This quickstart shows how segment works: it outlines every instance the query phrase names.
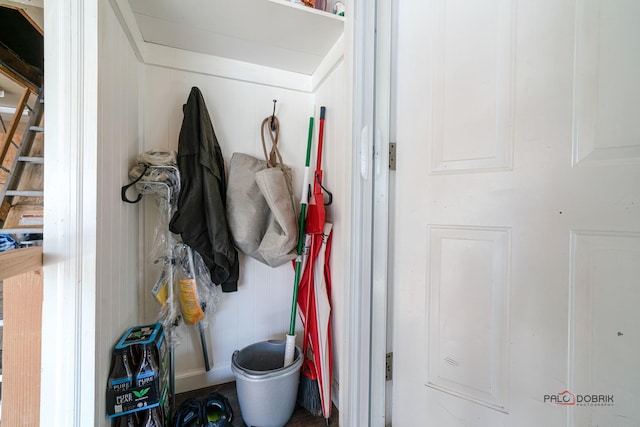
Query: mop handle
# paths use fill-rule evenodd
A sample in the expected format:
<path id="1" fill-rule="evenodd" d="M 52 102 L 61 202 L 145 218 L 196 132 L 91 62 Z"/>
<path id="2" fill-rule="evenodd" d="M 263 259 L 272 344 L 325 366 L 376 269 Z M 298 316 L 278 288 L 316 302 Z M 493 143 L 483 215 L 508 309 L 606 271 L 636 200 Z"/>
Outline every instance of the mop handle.
<path id="1" fill-rule="evenodd" d="M 319 132 L 318 141 L 318 147 L 316 163 L 316 171 L 321 171 L 322 159 L 323 141 L 324 129 L 325 115 L 326 107 L 322 106 L 320 108 Z"/>
<path id="2" fill-rule="evenodd" d="M 313 136 L 313 127 L 314 119 L 312 115 L 309 120 L 309 128 L 305 166 L 304 180 L 301 195 L 301 203 L 300 220 L 297 247 L 297 254 L 295 270 L 294 285 L 289 331 L 289 335 L 294 335 L 295 331 L 295 328 L 297 309 L 298 289 L 300 278 L 301 263 L 302 251 L 304 243 L 304 229 L 308 199 L 309 172 L 311 145 Z"/>
<path id="3" fill-rule="evenodd" d="M 295 283 L 293 296 L 292 301 L 292 306 L 290 322 L 289 335 L 294 335 L 295 331 L 295 326 L 297 310 L 298 288 L 300 280 L 301 271 L 302 245 L 298 242 L 298 253 L 296 258 L 295 273 L 294 281 Z M 307 205 L 302 205 L 301 210 L 301 216 L 306 213 Z M 300 228 L 303 234 L 304 232 L 304 226 L 305 225 L 301 224 Z"/>
<path id="4" fill-rule="evenodd" d="M 289 333 L 286 337 L 285 348 L 284 367 L 288 366 L 293 363 L 295 351 L 295 329 L 297 310 L 298 289 L 300 280 L 302 253 L 304 242 L 304 228 L 308 199 L 309 174 L 310 156 L 313 133 L 313 127 L 314 119 L 312 115 L 309 120 L 309 128 L 305 166 L 304 182 L 301 195 L 301 202 L 300 219 L 297 249 L 297 254 L 295 266 L 295 273 L 293 291 Z"/>

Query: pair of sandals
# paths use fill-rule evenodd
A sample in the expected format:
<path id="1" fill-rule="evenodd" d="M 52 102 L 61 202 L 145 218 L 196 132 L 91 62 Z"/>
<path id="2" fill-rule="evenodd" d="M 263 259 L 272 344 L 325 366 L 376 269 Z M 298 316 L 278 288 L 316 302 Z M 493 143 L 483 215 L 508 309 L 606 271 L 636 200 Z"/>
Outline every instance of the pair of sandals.
<path id="1" fill-rule="evenodd" d="M 224 395 L 215 392 L 208 395 L 202 402 L 195 398 L 188 399 L 179 406 L 174 417 L 174 427 L 232 427 L 233 415 L 233 410 L 228 400 Z"/>

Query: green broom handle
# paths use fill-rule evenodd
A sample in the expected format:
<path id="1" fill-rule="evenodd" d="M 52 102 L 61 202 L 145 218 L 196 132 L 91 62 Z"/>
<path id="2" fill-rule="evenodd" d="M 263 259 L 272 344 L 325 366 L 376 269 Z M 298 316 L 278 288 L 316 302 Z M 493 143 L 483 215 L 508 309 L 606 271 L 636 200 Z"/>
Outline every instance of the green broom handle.
<path id="1" fill-rule="evenodd" d="M 314 118 L 310 116 L 309 123 L 309 129 L 307 147 L 304 176 L 304 181 L 301 196 L 301 205 L 299 231 L 297 249 L 297 254 L 295 270 L 293 295 L 289 331 L 289 335 L 293 336 L 295 333 L 295 328 L 297 309 L 298 289 L 300 280 L 302 251 L 304 243 L 305 223 L 308 200 L 309 172 L 313 132 Z"/>
<path id="2" fill-rule="evenodd" d="M 290 322 L 289 335 L 294 335 L 295 331 L 296 315 L 298 292 L 299 283 L 300 283 L 302 247 L 303 247 L 304 235 L 304 224 L 302 221 L 306 215 L 306 211 L 307 205 L 303 204 L 301 207 L 301 219 L 300 232 L 297 250 L 297 256 L 295 269 L 294 286 L 292 306 Z"/>

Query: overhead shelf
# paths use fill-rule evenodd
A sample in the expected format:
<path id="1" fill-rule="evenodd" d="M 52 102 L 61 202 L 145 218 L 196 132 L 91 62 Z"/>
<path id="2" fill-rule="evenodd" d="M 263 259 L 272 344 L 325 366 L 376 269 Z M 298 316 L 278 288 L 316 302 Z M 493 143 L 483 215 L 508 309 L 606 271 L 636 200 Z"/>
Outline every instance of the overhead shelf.
<path id="1" fill-rule="evenodd" d="M 171 0 L 127 0 L 142 40 L 147 48 L 154 45 L 286 71 L 311 76 L 320 68 L 329 54 L 336 57 L 335 51 L 344 31 L 344 18 L 331 13 L 317 10 L 284 0 Z M 145 57 L 145 47 L 141 54 Z"/>

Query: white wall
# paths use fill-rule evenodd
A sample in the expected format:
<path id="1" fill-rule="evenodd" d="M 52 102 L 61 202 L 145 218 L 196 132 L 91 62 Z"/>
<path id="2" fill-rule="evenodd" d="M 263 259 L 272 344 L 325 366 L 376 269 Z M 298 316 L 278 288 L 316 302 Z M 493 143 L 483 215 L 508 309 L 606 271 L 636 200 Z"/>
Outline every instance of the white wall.
<path id="1" fill-rule="evenodd" d="M 139 153 L 139 83 L 141 66 L 132 51 L 128 41 L 110 6 L 105 2 L 99 2 L 98 59 L 99 74 L 98 85 L 98 117 L 96 255 L 96 326 L 95 330 L 96 360 L 95 372 L 96 384 L 96 425 L 106 425 L 104 392 L 109 369 L 111 349 L 126 329 L 136 324 L 140 319 L 137 281 L 139 274 L 139 206 L 122 202 L 120 195 L 121 186 L 128 183 L 128 171 Z M 133 191 L 129 196 L 136 196 Z"/>
<path id="2" fill-rule="evenodd" d="M 202 91 L 226 163 L 234 151 L 258 155 L 262 152 L 260 137 L 260 124 L 265 117 L 271 114 L 274 99 L 278 99 L 277 112 L 281 129 L 279 147 L 285 163 L 292 165 L 303 164 L 309 106 L 312 100 L 310 95 L 283 89 L 276 89 L 255 84 L 152 66 L 145 66 L 144 79 L 144 150 L 159 148 L 177 150 L 178 138 L 183 116 L 182 107 L 194 85 Z M 273 338 L 282 338 L 287 330 L 293 280 L 292 270 L 287 266 L 272 269 L 252 260 L 241 256 L 240 279 L 237 292 L 228 294 L 219 293 L 219 300 L 206 331 L 212 369 L 206 376 L 197 327 L 180 327 L 177 332 L 181 342 L 176 348 L 176 393 L 234 379 L 229 364 L 233 351 L 257 341 Z M 157 277 L 157 271 L 147 259 L 144 282 L 145 296 L 144 304 L 145 322 L 155 319 L 159 306 L 150 295 L 150 290 Z M 158 219 L 155 204 L 150 199 L 145 205 L 145 252 L 149 253 Z M 297 169 L 294 178 L 299 183 L 300 173 Z"/>
<path id="3" fill-rule="evenodd" d="M 329 216 L 336 224 L 333 263 L 337 278 L 344 274 L 344 258 L 347 233 L 341 235 L 350 216 L 345 213 L 349 205 L 348 181 L 349 149 L 341 135 L 345 134 L 344 72 L 340 63 L 314 94 L 154 66 L 144 66 L 143 137 L 144 150 L 154 149 L 177 150 L 178 137 L 182 121 L 182 106 L 186 101 L 191 87 L 198 86 L 203 93 L 217 137 L 227 164 L 233 152 L 241 152 L 261 156 L 260 124 L 272 111 L 274 98 L 278 100 L 276 112 L 281 127 L 279 147 L 285 163 L 294 168 L 294 188 L 296 203 L 299 196 L 305 159 L 309 117 L 313 104 L 327 106 L 327 118 L 325 128 L 325 147 L 326 183 L 335 193 L 334 205 L 329 209 Z M 288 265 L 272 269 L 241 254 L 240 279 L 237 292 L 225 294 L 218 291 L 219 301 L 207 324 L 206 331 L 212 370 L 205 374 L 200 342 L 196 327 L 179 327 L 178 332 L 181 342 L 176 349 L 176 393 L 232 380 L 230 364 L 233 351 L 255 342 L 270 339 L 282 339 L 288 330 L 293 284 L 293 269 Z M 158 273 L 150 259 L 146 259 L 143 285 L 144 303 L 144 322 L 156 319 L 159 307 L 149 293 Z M 156 204 L 152 199 L 145 202 L 145 253 L 149 253 L 158 221 Z M 342 280 L 336 280 L 334 286 L 341 292 Z M 336 333 L 336 350 L 343 335 Z M 341 308 L 339 299 L 335 303 L 337 312 Z M 316 125 L 313 137 L 318 137 Z"/>

